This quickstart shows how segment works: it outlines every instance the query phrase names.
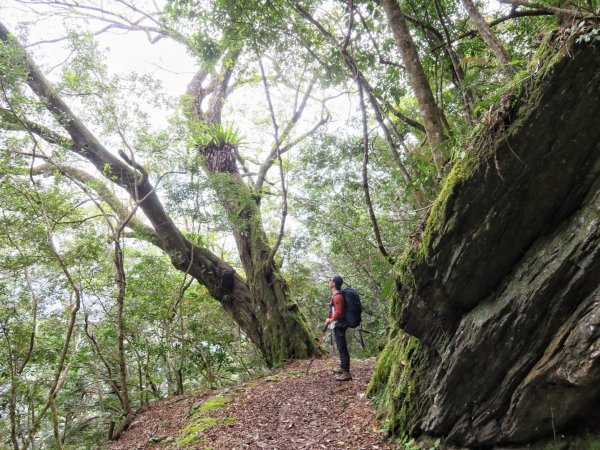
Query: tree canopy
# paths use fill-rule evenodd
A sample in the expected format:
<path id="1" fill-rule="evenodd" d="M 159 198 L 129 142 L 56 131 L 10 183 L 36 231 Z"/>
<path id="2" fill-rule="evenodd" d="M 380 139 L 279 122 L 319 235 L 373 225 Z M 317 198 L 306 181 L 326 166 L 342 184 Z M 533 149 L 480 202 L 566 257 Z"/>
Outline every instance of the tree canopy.
<path id="1" fill-rule="evenodd" d="M 0 244 L 0 352 L 1 444 L 15 448 L 76 448 L 118 437 L 129 425 L 137 408 L 163 396 L 234 382 L 291 359 L 309 358 L 320 353 L 314 337 L 327 312 L 329 276 L 337 272 L 361 293 L 365 306 L 363 356 L 375 355 L 385 334 L 389 301 L 395 290 L 399 258 L 416 244 L 442 180 L 464 155 L 476 130 L 495 126 L 502 112 L 492 106 L 531 75 L 530 56 L 546 35 L 559 27 L 578 27 L 599 15 L 597 1 L 566 2 L 501 0 L 500 5 L 465 0 L 401 1 L 247 1 L 9 0 L 0 10 Z M 140 52 L 155 70 L 121 70 L 110 58 L 117 48 L 134 59 Z M 163 56 L 178 49 L 184 67 L 162 67 Z M 173 78 L 182 82 L 173 94 L 166 75 L 183 71 Z M 583 39 L 598 40 L 598 33 L 590 31 Z"/>

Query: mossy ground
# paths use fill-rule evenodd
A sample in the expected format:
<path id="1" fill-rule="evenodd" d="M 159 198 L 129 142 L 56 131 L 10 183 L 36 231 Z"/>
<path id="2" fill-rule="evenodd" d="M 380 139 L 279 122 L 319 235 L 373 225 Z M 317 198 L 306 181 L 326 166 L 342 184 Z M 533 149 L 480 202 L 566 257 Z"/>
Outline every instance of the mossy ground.
<path id="1" fill-rule="evenodd" d="M 236 421 L 236 417 L 216 418 L 210 417 L 207 414 L 223 407 L 227 404 L 228 400 L 226 397 L 219 395 L 210 398 L 203 402 L 194 412 L 191 419 L 188 423 L 179 433 L 177 444 L 177 448 L 208 448 L 205 440 L 202 435 L 207 430 L 215 426 L 231 424 Z"/>

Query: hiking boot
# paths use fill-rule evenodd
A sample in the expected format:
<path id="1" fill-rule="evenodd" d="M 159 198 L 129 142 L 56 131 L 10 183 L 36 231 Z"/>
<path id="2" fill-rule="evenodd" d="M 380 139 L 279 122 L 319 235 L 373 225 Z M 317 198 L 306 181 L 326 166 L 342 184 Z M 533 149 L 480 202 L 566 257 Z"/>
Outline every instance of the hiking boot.
<path id="1" fill-rule="evenodd" d="M 347 372 L 343 371 L 337 376 L 335 378 L 336 381 L 348 381 L 352 380 L 352 376 L 351 376 L 350 372 Z"/>
<path id="2" fill-rule="evenodd" d="M 332 371 L 337 374 L 341 374 L 345 372 L 342 368 L 338 366 L 338 367 L 333 368 Z"/>

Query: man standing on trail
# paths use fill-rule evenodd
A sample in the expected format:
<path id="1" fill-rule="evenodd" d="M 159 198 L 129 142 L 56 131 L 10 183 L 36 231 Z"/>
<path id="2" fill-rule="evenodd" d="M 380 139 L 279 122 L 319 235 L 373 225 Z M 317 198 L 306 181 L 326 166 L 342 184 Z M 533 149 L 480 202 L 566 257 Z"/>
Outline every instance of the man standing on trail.
<path id="1" fill-rule="evenodd" d="M 344 297 L 341 291 L 341 287 L 343 280 L 340 275 L 334 275 L 330 280 L 329 285 L 332 292 L 332 296 L 330 301 L 328 317 L 324 323 L 332 328 L 335 339 L 336 345 L 339 351 L 340 357 L 340 366 L 333 369 L 334 372 L 338 374 L 335 378 L 338 381 L 348 381 L 352 379 L 350 372 L 350 357 L 347 346 L 346 337 L 346 332 L 348 327 L 344 319 Z"/>

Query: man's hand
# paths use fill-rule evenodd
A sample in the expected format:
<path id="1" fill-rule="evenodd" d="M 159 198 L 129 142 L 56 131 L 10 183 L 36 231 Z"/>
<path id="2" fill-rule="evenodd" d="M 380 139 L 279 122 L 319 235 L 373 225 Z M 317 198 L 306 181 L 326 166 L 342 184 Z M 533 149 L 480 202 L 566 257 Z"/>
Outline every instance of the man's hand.
<path id="1" fill-rule="evenodd" d="M 332 321 L 332 320 L 331 318 L 327 318 L 325 322 L 325 325 L 329 325 Z"/>

